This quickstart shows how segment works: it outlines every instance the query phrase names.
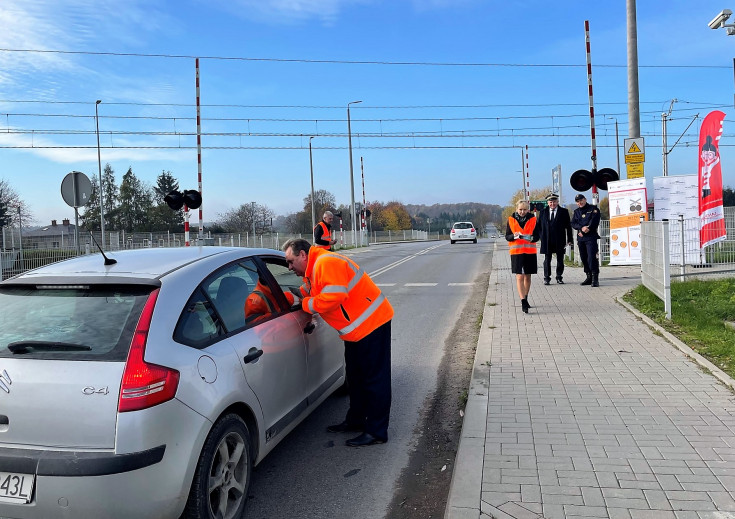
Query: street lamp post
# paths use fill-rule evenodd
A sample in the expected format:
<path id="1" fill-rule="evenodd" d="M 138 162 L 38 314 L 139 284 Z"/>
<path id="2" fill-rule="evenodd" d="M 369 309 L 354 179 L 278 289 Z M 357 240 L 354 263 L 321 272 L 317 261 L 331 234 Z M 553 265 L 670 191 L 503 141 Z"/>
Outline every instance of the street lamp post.
<path id="1" fill-rule="evenodd" d="M 354 101 L 347 104 L 348 139 L 349 153 L 350 176 L 351 196 L 351 220 L 352 228 L 353 246 L 355 242 L 356 232 L 356 218 L 355 209 L 354 188 L 353 163 L 351 137 L 350 109 L 350 105 L 360 103 L 363 101 L 359 100 L 360 101 Z"/>
<path id="2" fill-rule="evenodd" d="M 312 144 L 311 142 L 314 136 L 309 137 L 309 152 L 310 162 L 311 184 L 311 210 L 312 224 L 312 228 L 314 231 L 316 224 L 315 218 L 314 191 L 313 163 L 312 156 Z"/>
<path id="3" fill-rule="evenodd" d="M 616 117 L 611 116 L 607 116 L 608 119 L 615 120 L 616 145 L 617 168 L 617 173 L 618 171 L 619 178 L 622 178 L 622 173 L 620 169 L 620 157 L 619 140 L 618 125 L 618 121 Z"/>
<path id="4" fill-rule="evenodd" d="M 102 249 L 105 249 L 105 234 L 104 211 L 103 195 L 102 172 L 101 167 L 100 144 L 99 132 L 98 113 L 98 106 L 102 101 L 97 99 L 95 106 L 96 135 L 97 137 L 98 164 L 99 178 L 99 195 L 100 211 L 101 227 Z"/>

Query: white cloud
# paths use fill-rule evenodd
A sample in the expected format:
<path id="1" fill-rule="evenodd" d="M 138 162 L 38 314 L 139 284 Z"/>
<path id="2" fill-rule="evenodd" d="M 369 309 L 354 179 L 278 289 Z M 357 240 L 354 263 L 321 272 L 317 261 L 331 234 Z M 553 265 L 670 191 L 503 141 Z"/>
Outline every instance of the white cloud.
<path id="1" fill-rule="evenodd" d="M 67 51 L 108 50 L 124 45 L 133 46 L 143 45 L 145 35 L 173 25 L 169 17 L 156 9 L 157 0 L 127 0 L 123 3 L 116 0 L 65 0 L 61 2 L 53 0 L 1 0 L 0 5 L 0 27 L 4 28 L 0 33 L 0 48 L 20 50 L 63 50 Z M 83 63 L 84 57 L 79 55 L 58 53 L 0 51 L 0 85 L 4 85 L 6 94 L 13 90 L 9 87 L 30 83 L 34 85 L 40 95 L 42 90 L 48 89 L 47 96 L 53 97 L 58 85 L 56 79 L 59 74 L 67 74 L 77 71 L 88 73 Z M 28 89 L 21 89 L 23 93 L 28 94 Z"/>
<path id="2" fill-rule="evenodd" d="M 277 24 L 291 24 L 313 19 L 319 19 L 327 25 L 332 24 L 336 21 L 341 11 L 349 6 L 356 5 L 374 3 L 375 0 L 216 0 L 212 2 L 207 2 L 207 6 L 216 3 L 222 9 L 244 18 Z"/>

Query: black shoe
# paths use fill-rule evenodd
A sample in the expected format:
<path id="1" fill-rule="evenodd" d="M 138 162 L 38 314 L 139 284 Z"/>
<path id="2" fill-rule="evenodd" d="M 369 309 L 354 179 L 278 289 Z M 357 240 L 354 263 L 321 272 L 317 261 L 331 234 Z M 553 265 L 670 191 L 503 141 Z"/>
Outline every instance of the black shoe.
<path id="1" fill-rule="evenodd" d="M 352 447 L 356 447 L 367 446 L 377 444 L 383 444 L 388 440 L 381 439 L 374 436 L 368 433 L 363 433 L 361 435 L 346 441 L 346 445 Z"/>
<path id="2" fill-rule="evenodd" d="M 550 279 L 545 279 L 544 281 L 544 285 L 550 285 Z"/>
<path id="3" fill-rule="evenodd" d="M 592 275 L 590 274 L 588 274 L 586 278 L 586 279 L 582 282 L 579 284 L 583 286 L 587 285 L 591 285 L 592 283 Z"/>
<path id="4" fill-rule="evenodd" d="M 599 284 L 598 275 L 594 274 L 596 275 L 593 275 L 591 286 L 593 287 L 597 287 L 601 286 Z"/>
<path id="5" fill-rule="evenodd" d="M 556 279 L 557 284 L 564 284 L 563 278 L 559 277 L 557 278 Z"/>
<path id="6" fill-rule="evenodd" d="M 530 306 L 525 298 L 521 300 L 522 307 L 522 311 L 525 313 L 528 313 L 528 308 L 529 310 Z"/>
<path id="7" fill-rule="evenodd" d="M 328 426 L 327 429 L 328 432 L 336 433 L 351 432 L 363 432 L 364 428 L 360 426 L 350 424 L 345 421 L 338 424 Z"/>

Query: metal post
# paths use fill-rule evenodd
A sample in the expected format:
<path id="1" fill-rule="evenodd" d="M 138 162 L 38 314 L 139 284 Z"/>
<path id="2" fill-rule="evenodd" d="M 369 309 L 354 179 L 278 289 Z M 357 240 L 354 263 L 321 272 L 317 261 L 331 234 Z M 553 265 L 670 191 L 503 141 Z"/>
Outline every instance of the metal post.
<path id="1" fill-rule="evenodd" d="M 102 242 L 100 247 L 104 250 L 105 248 L 105 234 L 104 211 L 103 186 L 101 162 L 99 130 L 98 113 L 98 106 L 102 101 L 97 99 L 95 106 L 96 133 L 97 139 L 98 162 L 99 180 L 99 195 L 100 211 Z"/>
<path id="2" fill-rule="evenodd" d="M 25 265 L 24 263 L 24 259 L 22 239 L 22 226 L 21 209 L 20 204 L 17 208 L 18 213 L 19 233 L 19 247 L 21 264 L 21 270 L 24 270 Z"/>
<path id="3" fill-rule="evenodd" d="M 314 179 L 313 172 L 312 149 L 312 144 L 311 142 L 314 136 L 309 137 L 309 153 L 310 161 L 311 183 L 311 207 L 312 227 L 313 233 L 316 226 L 315 216 L 314 193 Z M 314 236 L 312 234 L 312 244 L 314 240 Z"/>
<path id="4" fill-rule="evenodd" d="M 360 101 L 354 101 L 347 104 L 348 135 L 349 158 L 350 172 L 351 200 L 351 223 L 353 239 L 353 246 L 355 245 L 356 221 L 354 191 L 353 162 L 352 152 L 351 135 L 350 106 L 352 104 L 362 103 L 361 99 Z"/>
<path id="5" fill-rule="evenodd" d="M 255 248 L 256 243 L 255 241 L 257 236 L 256 231 L 255 214 L 255 210 L 256 202 L 254 201 L 250 203 L 252 204 L 252 210 L 253 230 L 253 234 L 254 240 L 253 245 Z"/>
<path id="6" fill-rule="evenodd" d="M 663 219 L 663 234 L 662 238 L 663 244 L 663 282 L 665 311 L 667 319 L 671 319 L 671 302 L 670 279 L 670 246 L 669 223 L 668 219 Z"/>
<path id="7" fill-rule="evenodd" d="M 673 104 L 678 101 L 675 97 L 671 101 L 668 113 L 662 113 L 662 152 L 663 168 L 663 172 L 662 176 L 668 176 L 667 159 L 668 154 L 667 137 L 667 118 L 671 115 L 673 108 Z"/>
<path id="8" fill-rule="evenodd" d="M 628 110 L 629 138 L 636 138 L 640 137 L 640 120 L 639 97 L 638 65 L 637 38 L 636 0 L 626 0 L 627 40 L 628 100 Z"/>
<path id="9" fill-rule="evenodd" d="M 679 218 L 680 233 L 681 247 L 681 267 L 680 272 L 683 277 L 685 274 L 685 244 L 684 239 L 685 235 L 684 230 L 684 215 L 680 213 Z"/>

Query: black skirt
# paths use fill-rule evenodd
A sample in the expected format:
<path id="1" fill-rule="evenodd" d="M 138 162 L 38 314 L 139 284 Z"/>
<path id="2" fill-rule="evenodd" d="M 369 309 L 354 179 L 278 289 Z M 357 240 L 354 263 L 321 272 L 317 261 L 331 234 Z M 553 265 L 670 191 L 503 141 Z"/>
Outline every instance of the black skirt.
<path id="1" fill-rule="evenodd" d="M 537 274 L 537 254 L 516 254 L 511 256 L 511 271 L 515 274 Z"/>

